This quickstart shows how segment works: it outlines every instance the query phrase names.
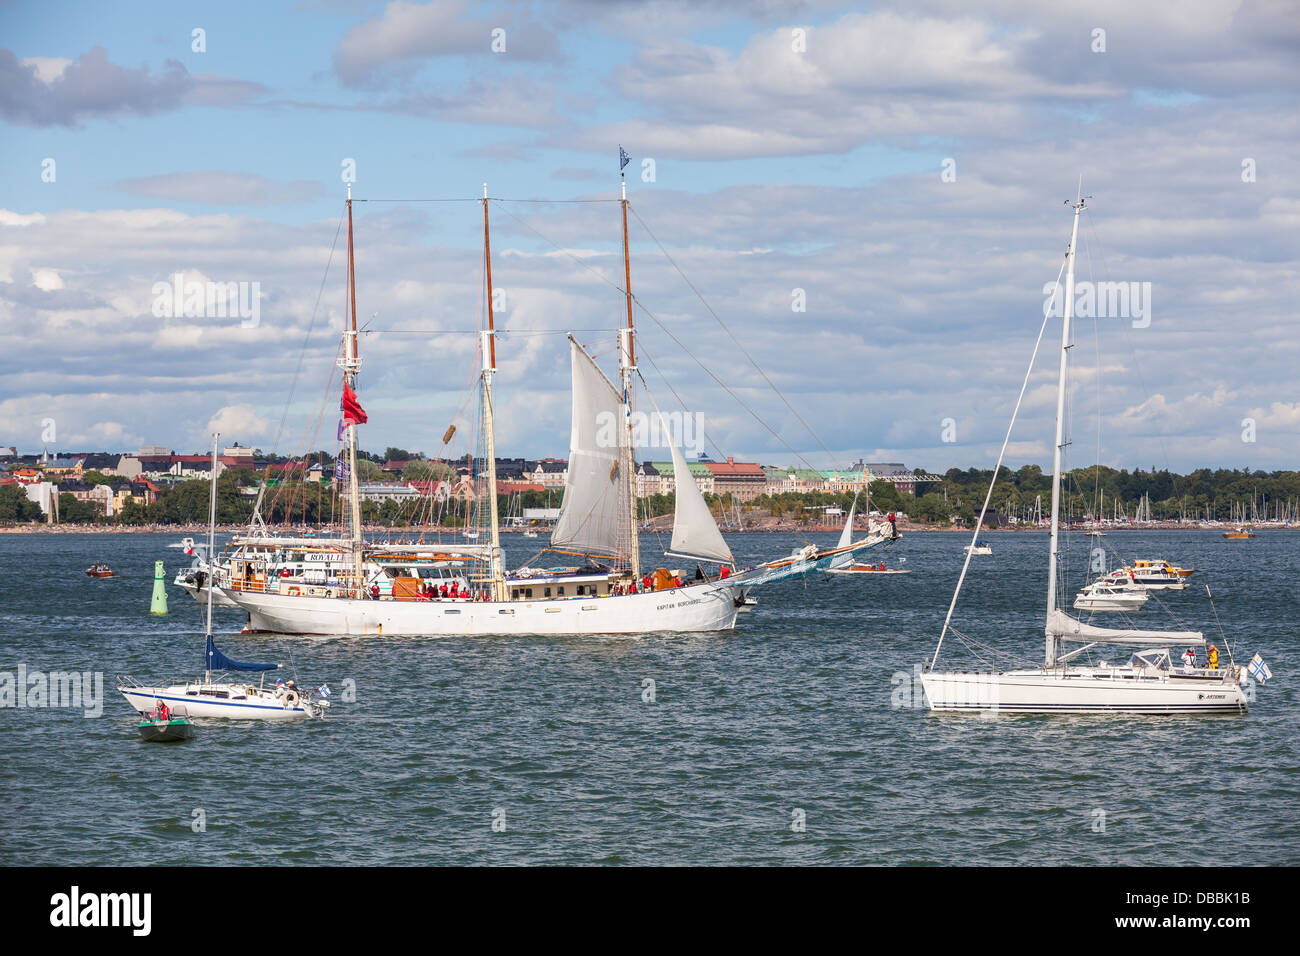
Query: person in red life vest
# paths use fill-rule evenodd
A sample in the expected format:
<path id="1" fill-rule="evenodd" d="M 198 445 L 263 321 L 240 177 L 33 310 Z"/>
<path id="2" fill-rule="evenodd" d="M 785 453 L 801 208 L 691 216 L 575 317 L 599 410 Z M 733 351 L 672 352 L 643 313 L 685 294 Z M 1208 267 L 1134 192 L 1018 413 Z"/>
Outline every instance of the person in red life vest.
<path id="1" fill-rule="evenodd" d="M 371 598 L 377 600 L 379 597 L 380 591 L 378 583 L 373 583 L 370 589 Z"/>
<path id="2" fill-rule="evenodd" d="M 454 580 L 450 586 L 449 597 L 456 600 L 459 596 L 459 581 Z"/>
<path id="3" fill-rule="evenodd" d="M 170 718 L 170 710 L 162 699 L 156 699 L 154 710 L 149 713 L 148 718 L 158 721 L 168 721 Z"/>
<path id="4" fill-rule="evenodd" d="M 897 538 L 896 519 L 896 513 L 891 511 L 888 515 L 887 518 L 891 526 L 891 535 Z"/>
<path id="5" fill-rule="evenodd" d="M 720 572 L 719 579 L 721 580 L 725 579 L 730 576 L 730 571 L 728 567 L 722 565 Z"/>
<path id="6" fill-rule="evenodd" d="M 649 591 L 653 590 L 650 576 L 647 573 L 642 580 L 642 585 L 643 591 L 649 592 Z"/>

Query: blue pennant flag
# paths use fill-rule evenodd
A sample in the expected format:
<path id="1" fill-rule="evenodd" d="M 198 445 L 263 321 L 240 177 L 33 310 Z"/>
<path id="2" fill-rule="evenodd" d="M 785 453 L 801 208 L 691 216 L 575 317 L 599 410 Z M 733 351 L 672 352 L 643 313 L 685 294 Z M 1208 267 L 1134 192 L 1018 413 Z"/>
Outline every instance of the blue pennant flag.
<path id="1" fill-rule="evenodd" d="M 619 146 L 620 166 L 620 173 L 630 161 L 630 158 L 621 145 Z"/>

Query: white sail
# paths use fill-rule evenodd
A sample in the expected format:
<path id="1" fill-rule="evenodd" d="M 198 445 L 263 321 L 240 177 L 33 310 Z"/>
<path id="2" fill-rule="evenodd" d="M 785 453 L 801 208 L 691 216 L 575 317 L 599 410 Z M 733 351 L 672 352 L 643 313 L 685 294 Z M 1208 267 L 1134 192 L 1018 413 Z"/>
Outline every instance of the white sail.
<path id="1" fill-rule="evenodd" d="M 852 542 L 852 536 L 856 505 L 856 496 L 848 514 L 841 535 L 837 544 L 837 548 L 847 548 Z M 831 568 L 838 568 L 846 566 L 854 562 L 852 553 L 847 552 L 841 555 L 837 555 L 831 562 Z"/>
<path id="2" fill-rule="evenodd" d="M 567 475 L 560 513 L 551 536 L 552 547 L 599 555 L 621 556 L 627 547 L 630 505 L 624 494 L 630 483 L 620 479 L 622 401 L 618 392 L 581 346 L 570 335 L 572 371 L 572 417 L 570 451 Z"/>
<path id="3" fill-rule="evenodd" d="M 674 525 L 670 548 L 676 554 L 733 564 L 734 559 L 677 445 L 669 439 L 674 469 L 675 501 Z M 665 422 L 665 434 L 670 432 Z"/>
<path id="4" fill-rule="evenodd" d="M 1106 643 L 1129 645 L 1178 645 L 1201 646 L 1205 643 L 1202 631 L 1167 631 L 1105 628 L 1084 623 L 1075 619 L 1059 609 L 1054 609 L 1047 617 L 1047 635 L 1055 639 L 1079 642 Z"/>

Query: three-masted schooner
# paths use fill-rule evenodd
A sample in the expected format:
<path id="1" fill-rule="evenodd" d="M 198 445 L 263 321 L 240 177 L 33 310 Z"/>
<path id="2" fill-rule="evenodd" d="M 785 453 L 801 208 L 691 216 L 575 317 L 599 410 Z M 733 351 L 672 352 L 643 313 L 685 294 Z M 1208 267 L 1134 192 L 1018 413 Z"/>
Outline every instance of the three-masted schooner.
<path id="1" fill-rule="evenodd" d="M 369 545 L 362 539 L 356 461 L 357 420 L 346 418 L 350 569 L 323 583 L 310 584 L 279 572 L 262 554 L 244 558 L 236 551 L 219 580 L 226 595 L 249 613 L 249 629 L 291 633 L 378 635 L 597 634 L 716 631 L 732 628 L 751 588 L 829 567 L 897 536 L 884 525 L 873 528 L 861 539 L 822 549 L 811 543 L 790 556 L 740 570 L 676 444 L 671 442 L 676 506 L 669 555 L 719 566 L 714 574 L 686 579 L 667 568 L 642 569 L 638 529 L 631 401 L 636 364 L 625 185 L 622 196 L 626 326 L 619 330 L 619 386 L 614 385 L 587 351 L 570 335 L 572 414 L 568 468 L 560 513 L 551 535 L 550 551 L 583 559 L 577 567 L 505 569 L 500 541 L 495 464 L 493 380 L 497 370 L 488 195 L 483 194 L 486 328 L 480 331 L 480 375 L 488 531 L 487 543 Z M 354 400 L 358 368 L 351 196 L 348 213 L 350 323 L 344 334 L 343 367 L 345 394 Z M 421 585 L 423 570 L 466 569 L 449 595 L 440 590 L 433 596 Z"/>

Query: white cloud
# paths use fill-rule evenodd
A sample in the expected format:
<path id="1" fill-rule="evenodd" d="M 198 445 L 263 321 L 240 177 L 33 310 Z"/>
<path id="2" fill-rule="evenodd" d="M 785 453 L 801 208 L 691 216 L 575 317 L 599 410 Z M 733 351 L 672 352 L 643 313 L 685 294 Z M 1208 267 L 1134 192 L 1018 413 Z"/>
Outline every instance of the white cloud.
<path id="1" fill-rule="evenodd" d="M 54 291 L 64 288 L 64 283 L 58 272 L 53 269 L 43 268 L 32 270 L 32 283 L 35 287 L 44 291 Z"/>

